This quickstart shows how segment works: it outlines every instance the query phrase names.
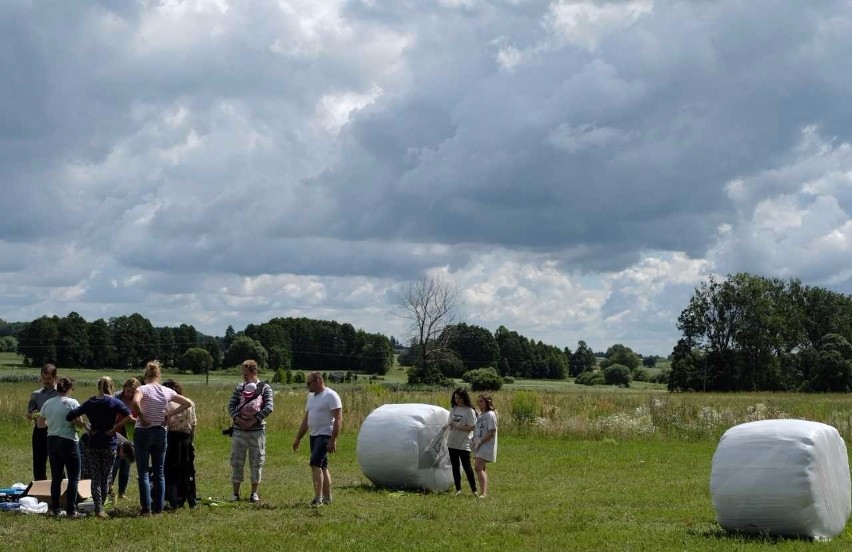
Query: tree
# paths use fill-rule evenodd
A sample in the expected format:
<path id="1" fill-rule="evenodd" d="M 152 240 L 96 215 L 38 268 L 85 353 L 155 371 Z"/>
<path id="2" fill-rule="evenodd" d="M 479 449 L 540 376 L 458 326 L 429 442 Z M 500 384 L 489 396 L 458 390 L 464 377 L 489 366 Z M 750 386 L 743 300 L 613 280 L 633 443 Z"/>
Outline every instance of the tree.
<path id="1" fill-rule="evenodd" d="M 410 284 L 400 300 L 401 316 L 409 322 L 415 353 L 417 359 L 414 367 L 410 369 L 408 375 L 409 383 L 435 384 L 443 382 L 445 378 L 435 366 L 430 365 L 429 360 L 438 353 L 445 350 L 450 334 L 443 330 L 453 324 L 458 306 L 458 289 L 438 277 L 422 277 Z"/>
<path id="2" fill-rule="evenodd" d="M 802 355 L 807 374 L 807 390 L 819 392 L 849 392 L 852 388 L 852 346 L 842 335 L 831 333 L 825 335 L 820 341 L 815 351 Z"/>
<path id="3" fill-rule="evenodd" d="M 156 328 L 159 340 L 160 351 L 159 352 L 159 359 L 163 366 L 177 366 L 178 364 L 175 340 L 174 329 L 170 327 L 164 327 L 160 328 Z"/>
<path id="4" fill-rule="evenodd" d="M 178 359 L 178 365 L 181 371 L 190 371 L 194 374 L 208 374 L 212 366 L 213 360 L 209 352 L 202 348 L 198 347 L 194 347 L 186 350 Z"/>
<path id="5" fill-rule="evenodd" d="M 225 355 L 224 366 L 237 366 L 246 360 L 253 359 L 258 363 L 260 369 L 265 369 L 268 361 L 268 354 L 264 347 L 258 342 L 247 336 L 237 336 L 233 342 Z"/>
<path id="6" fill-rule="evenodd" d="M 57 326 L 58 330 L 57 345 L 57 363 L 64 367 L 88 367 L 91 354 L 88 337 L 88 323 L 77 312 L 71 312 L 65 318 L 59 319 Z"/>
<path id="7" fill-rule="evenodd" d="M 642 362 L 643 366 L 647 368 L 654 368 L 658 360 L 658 355 L 650 355 L 643 357 Z"/>
<path id="8" fill-rule="evenodd" d="M 58 321 L 57 317 L 42 316 L 28 324 L 19 334 L 19 343 L 18 350 L 30 365 L 39 367 L 49 362 L 55 363 L 57 357 Z"/>
<path id="9" fill-rule="evenodd" d="M 579 340 L 577 349 L 571 356 L 569 364 L 569 371 L 571 376 L 576 377 L 585 372 L 594 370 L 597 363 L 597 361 L 593 351 L 587 345 L 585 341 Z"/>
<path id="10" fill-rule="evenodd" d="M 496 367 L 500 359 L 500 349 L 494 335 L 488 330 L 478 326 L 460 323 L 443 328 L 441 339 L 447 344 L 447 348 L 454 352 L 459 359 L 464 363 L 465 371 L 487 367 Z"/>
<path id="11" fill-rule="evenodd" d="M 630 387 L 630 382 L 632 378 L 630 368 L 624 365 L 618 364 L 613 364 L 603 369 L 603 374 L 605 382 L 610 385 L 617 385 L 626 387 Z"/>
<path id="12" fill-rule="evenodd" d="M 16 352 L 18 345 L 18 340 L 14 336 L 9 335 L 0 337 L 0 351 L 5 352 Z"/>
<path id="13" fill-rule="evenodd" d="M 632 351 L 632 349 L 621 344 L 616 344 L 606 349 L 605 358 L 601 363 L 601 368 L 605 368 L 614 364 L 620 364 L 628 367 L 632 373 L 641 365 L 641 357 Z"/>
<path id="14" fill-rule="evenodd" d="M 90 355 L 90 366 L 96 368 L 106 368 L 114 365 L 114 351 L 112 343 L 112 335 L 109 326 L 106 321 L 101 318 L 89 324 L 88 330 Z"/>
<path id="15" fill-rule="evenodd" d="M 231 345 L 236 337 L 236 333 L 233 326 L 229 325 L 225 331 L 223 347 L 226 351 Z"/>

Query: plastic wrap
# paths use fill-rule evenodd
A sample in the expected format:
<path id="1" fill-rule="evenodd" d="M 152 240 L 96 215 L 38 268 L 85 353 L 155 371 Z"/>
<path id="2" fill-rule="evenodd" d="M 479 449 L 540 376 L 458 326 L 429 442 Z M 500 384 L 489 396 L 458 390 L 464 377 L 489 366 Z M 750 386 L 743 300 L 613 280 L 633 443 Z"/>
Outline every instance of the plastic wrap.
<path id="1" fill-rule="evenodd" d="M 449 418 L 449 411 L 438 406 L 423 404 L 386 404 L 372 411 L 364 421 L 359 432 L 356 453 L 363 474 L 376 485 L 394 488 L 421 489 L 436 491 L 445 491 L 454 483 L 446 447 L 446 433 L 444 428 Z"/>
<path id="2" fill-rule="evenodd" d="M 833 427 L 820 423 L 801 420 L 765 420 L 738 425 L 728 430 L 721 438 L 713 458 L 710 489 L 719 524 L 727 530 L 759 534 L 808 537 L 823 539 L 833 538 L 842 532 L 852 510 L 852 491 L 846 446 L 838 431 Z"/>

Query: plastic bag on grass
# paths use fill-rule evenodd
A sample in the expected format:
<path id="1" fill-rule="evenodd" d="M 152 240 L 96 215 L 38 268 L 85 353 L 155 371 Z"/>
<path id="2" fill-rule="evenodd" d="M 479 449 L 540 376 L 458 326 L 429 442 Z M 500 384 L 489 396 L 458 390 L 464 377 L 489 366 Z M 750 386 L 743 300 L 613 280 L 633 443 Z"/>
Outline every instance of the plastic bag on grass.
<path id="1" fill-rule="evenodd" d="M 748 533 L 825 539 L 835 537 L 842 532 L 852 511 L 852 490 L 846 445 L 835 428 L 821 423 L 799 420 L 765 420 L 738 425 L 728 430 L 721 438 L 713 458 L 710 485 L 712 499 L 719 524 L 728 530 Z"/>
<path id="2" fill-rule="evenodd" d="M 365 476 L 376 485 L 394 488 L 424 489 L 435 491 L 446 491 L 453 483 L 452 474 L 446 447 L 446 427 L 450 413 L 445 409 L 437 406 L 424 404 L 387 404 L 376 409 L 367 416 L 362 425 L 358 435 L 356 452 L 359 464 Z"/>

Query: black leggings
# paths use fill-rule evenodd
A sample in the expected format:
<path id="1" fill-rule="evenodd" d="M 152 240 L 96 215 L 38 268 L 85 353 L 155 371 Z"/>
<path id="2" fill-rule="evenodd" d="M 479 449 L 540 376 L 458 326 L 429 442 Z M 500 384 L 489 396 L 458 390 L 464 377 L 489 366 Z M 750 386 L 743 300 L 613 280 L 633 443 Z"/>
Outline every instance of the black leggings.
<path id="1" fill-rule="evenodd" d="M 456 491 L 461 491 L 461 477 L 459 464 L 461 463 L 472 491 L 476 494 L 476 482 L 471 464 L 470 451 L 448 448 Z"/>

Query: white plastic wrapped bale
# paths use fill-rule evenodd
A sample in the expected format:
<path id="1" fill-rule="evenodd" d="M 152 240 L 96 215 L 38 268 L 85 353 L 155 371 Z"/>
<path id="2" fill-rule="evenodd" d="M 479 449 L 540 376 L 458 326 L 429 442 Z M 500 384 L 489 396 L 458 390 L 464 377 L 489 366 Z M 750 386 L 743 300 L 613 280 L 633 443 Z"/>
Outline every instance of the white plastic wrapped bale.
<path id="1" fill-rule="evenodd" d="M 742 424 L 729 429 L 721 438 L 713 458 L 710 485 L 712 500 L 719 524 L 727 530 L 748 533 L 830 539 L 842 533 L 852 510 L 852 491 L 846 445 L 835 427 L 815 422 L 789 420 L 766 420 Z"/>
<path id="2" fill-rule="evenodd" d="M 376 485 L 394 488 L 423 489 L 434 491 L 445 491 L 454 483 L 446 447 L 446 433 L 443 427 L 448 423 L 449 412 L 441 407 L 425 404 L 386 404 L 372 411 L 364 421 L 358 434 L 356 454 L 361 470 L 368 479 Z"/>

